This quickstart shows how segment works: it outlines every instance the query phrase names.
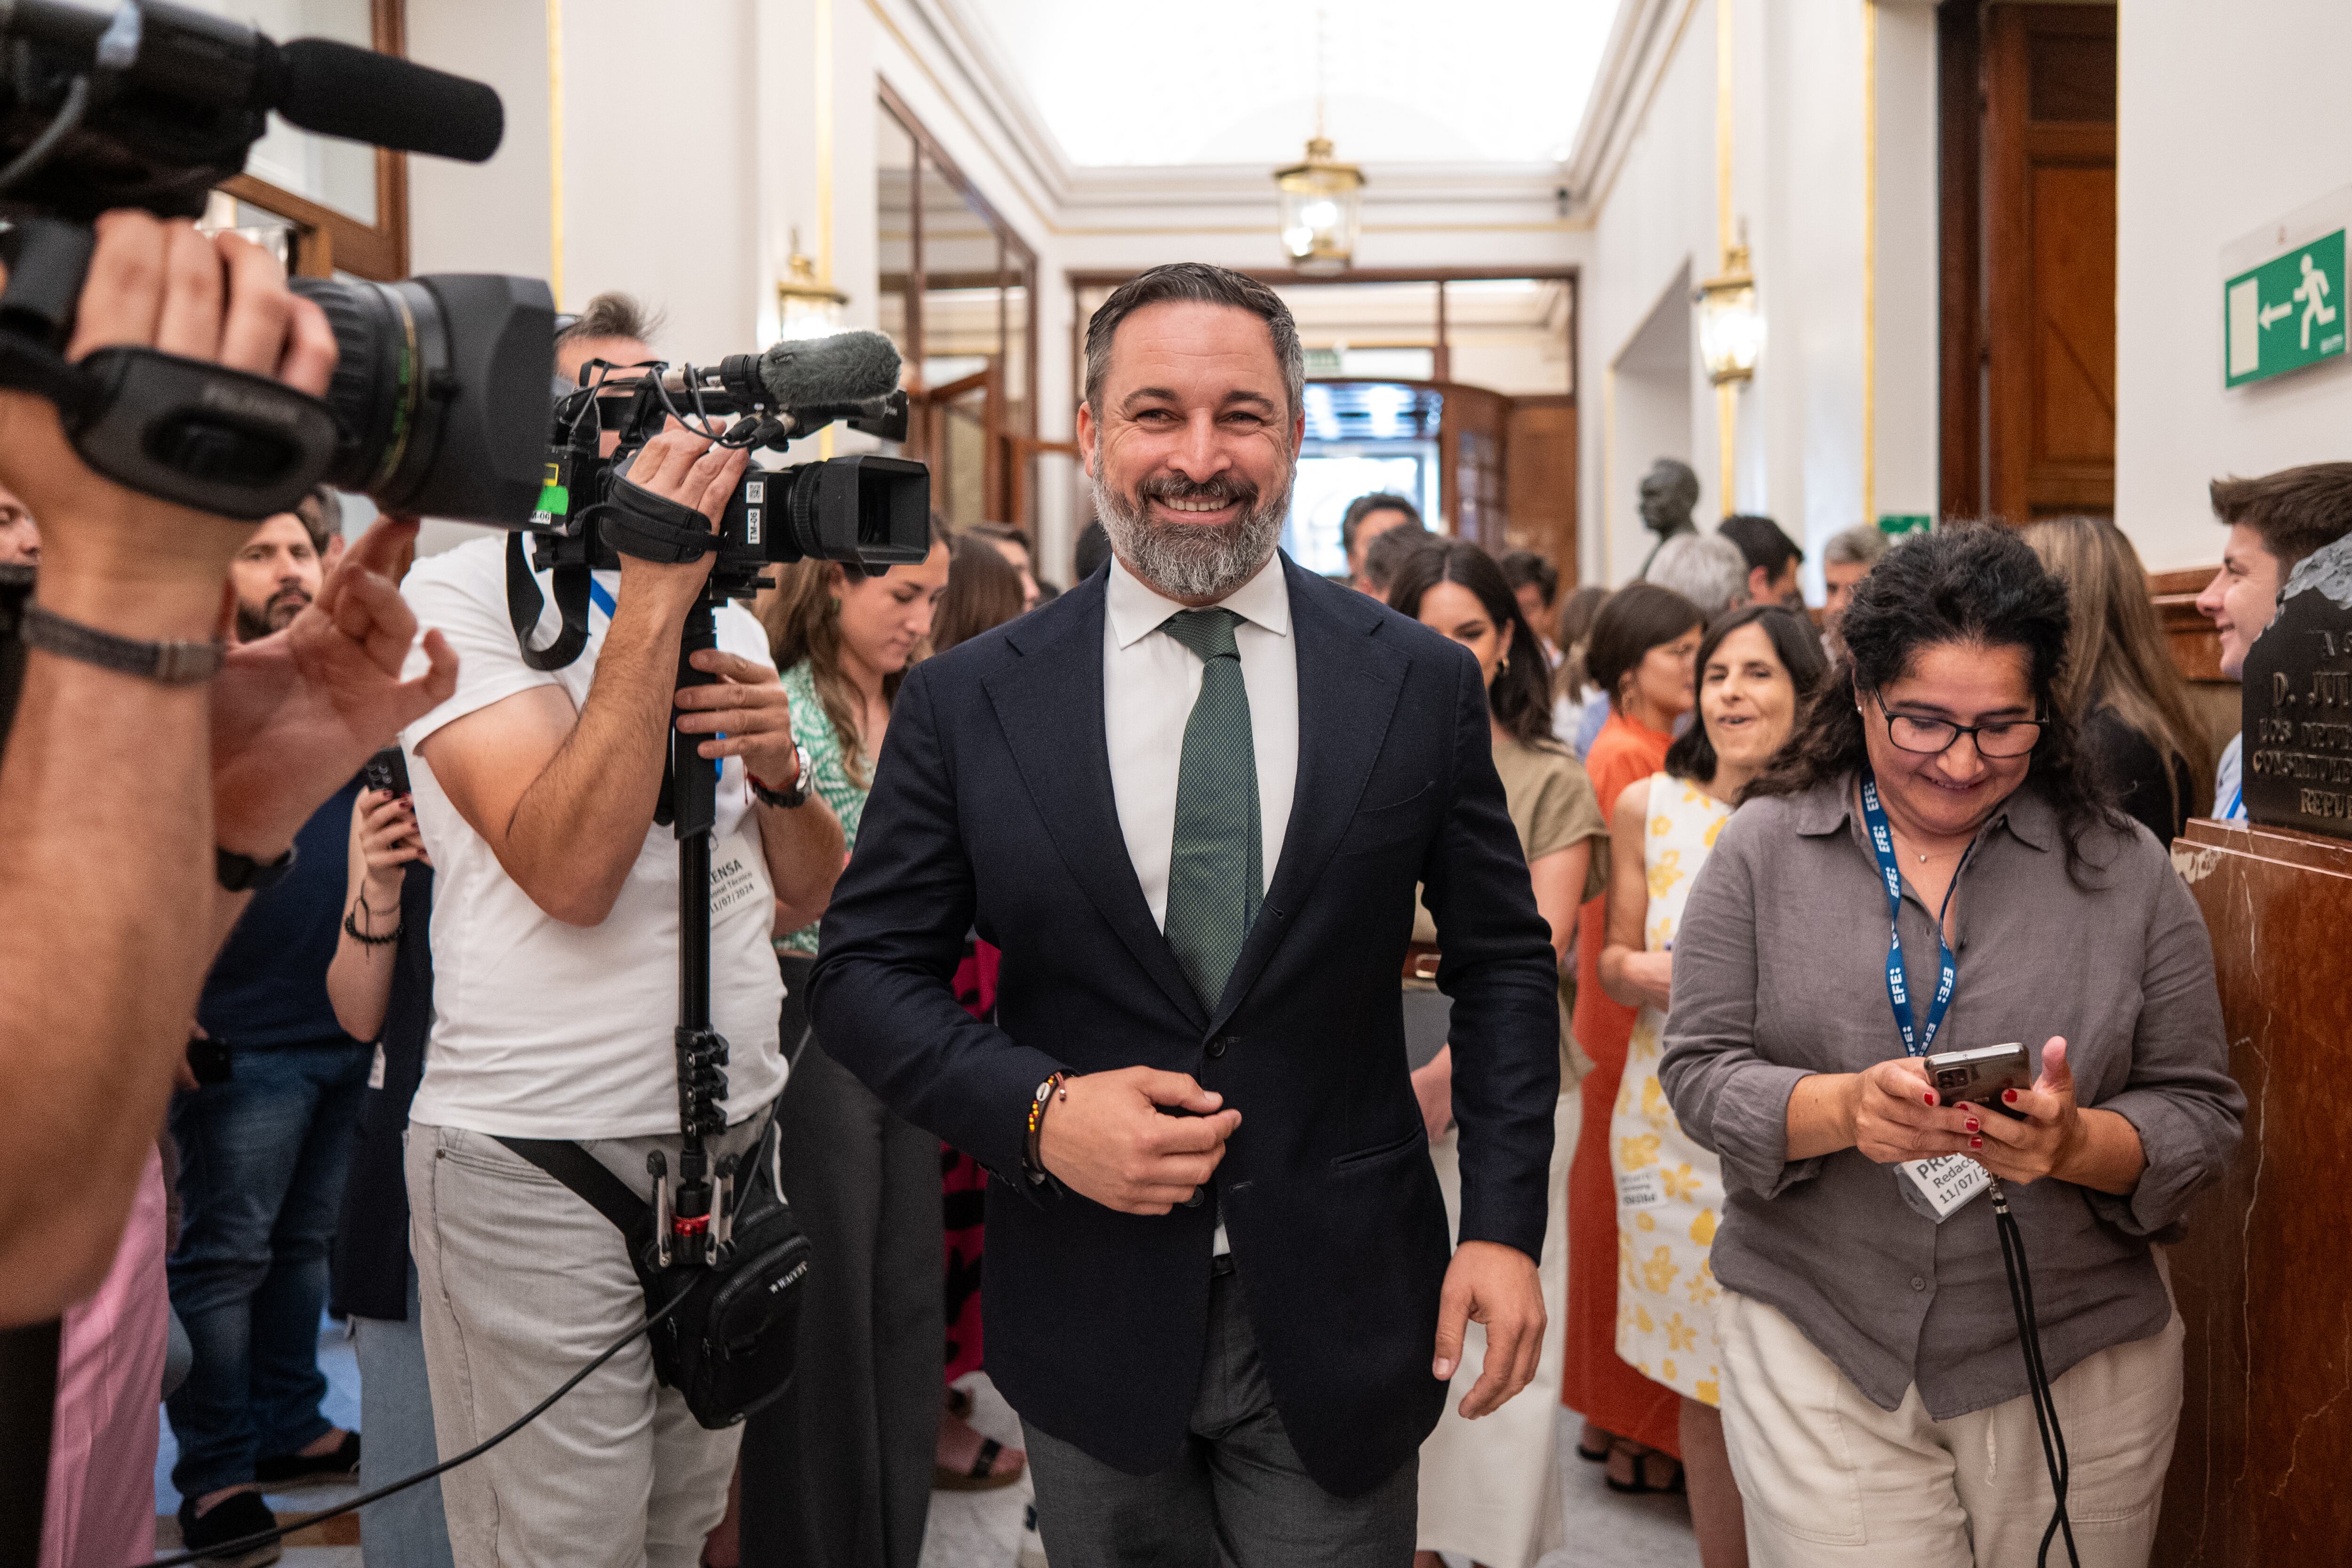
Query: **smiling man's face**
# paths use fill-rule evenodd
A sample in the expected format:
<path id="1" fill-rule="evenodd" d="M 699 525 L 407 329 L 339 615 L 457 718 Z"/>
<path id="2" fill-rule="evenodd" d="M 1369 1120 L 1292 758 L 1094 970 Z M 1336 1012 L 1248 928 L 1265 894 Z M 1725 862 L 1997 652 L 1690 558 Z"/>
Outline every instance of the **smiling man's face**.
<path id="1" fill-rule="evenodd" d="M 1139 309 L 1118 324 L 1096 401 L 1080 405 L 1077 437 L 1096 488 L 1098 513 L 1120 559 L 1137 576 L 1172 598 L 1213 604 L 1249 579 L 1272 553 L 1286 513 L 1304 416 L 1289 408 L 1284 375 L 1264 319 L 1237 306 L 1167 300 Z"/>

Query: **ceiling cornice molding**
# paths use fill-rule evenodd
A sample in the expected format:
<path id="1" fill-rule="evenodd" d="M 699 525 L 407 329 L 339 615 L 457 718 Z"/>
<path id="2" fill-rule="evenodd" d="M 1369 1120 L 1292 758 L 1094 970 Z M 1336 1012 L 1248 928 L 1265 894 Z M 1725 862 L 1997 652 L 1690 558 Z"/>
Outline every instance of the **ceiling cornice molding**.
<path id="1" fill-rule="evenodd" d="M 1075 170 L 984 26 L 971 16 L 964 0 L 898 0 L 918 16 L 1003 138 L 1007 142 L 1047 200 L 1057 206 L 1066 201 Z"/>
<path id="2" fill-rule="evenodd" d="M 1573 216 L 1597 216 L 1646 115 L 1700 0 L 1624 0 L 1618 13 L 1594 86 L 1564 171 Z"/>

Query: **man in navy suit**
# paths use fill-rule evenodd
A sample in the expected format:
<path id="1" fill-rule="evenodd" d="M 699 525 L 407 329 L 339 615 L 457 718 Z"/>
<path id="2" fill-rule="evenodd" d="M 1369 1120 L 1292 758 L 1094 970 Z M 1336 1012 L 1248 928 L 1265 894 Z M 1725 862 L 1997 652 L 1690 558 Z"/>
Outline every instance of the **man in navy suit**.
<path id="1" fill-rule="evenodd" d="M 1044 1542 L 1058 1568 L 1133 1564 L 1404 1566 L 1413 1556 L 1417 1447 L 1435 1423 L 1470 1318 L 1486 1325 L 1488 1352 L 1463 1414 L 1491 1412 L 1530 1380 L 1545 1321 L 1538 1275 L 1559 1060 L 1555 963 L 1491 756 L 1487 703 L 1476 664 L 1462 648 L 1363 596 L 1303 572 L 1277 552 L 1303 429 L 1303 356 L 1288 310 L 1270 289 L 1234 272 L 1188 263 L 1148 272 L 1117 290 L 1091 319 L 1077 434 L 1115 559 L 1056 602 L 912 669 L 897 700 L 856 856 L 828 909 L 809 999 L 817 1039 L 889 1104 L 991 1168 L 985 1289 L 991 1374 L 1024 1417 Z M 1407 1069 L 1398 983 L 1419 884 L 1438 923 L 1451 1016 L 1464 1191 L 1459 1245 L 1454 1247 Z M 972 928 L 1003 952 L 995 1023 L 962 1012 L 949 980 Z"/>

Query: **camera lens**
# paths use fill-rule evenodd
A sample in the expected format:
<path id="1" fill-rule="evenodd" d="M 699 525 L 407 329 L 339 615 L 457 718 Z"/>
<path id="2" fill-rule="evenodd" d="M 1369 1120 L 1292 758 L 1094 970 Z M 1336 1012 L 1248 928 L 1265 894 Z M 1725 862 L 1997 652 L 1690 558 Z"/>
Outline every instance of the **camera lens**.
<path id="1" fill-rule="evenodd" d="M 292 289 L 320 305 L 337 341 L 340 359 L 325 397 L 338 424 L 338 446 L 326 482 L 370 495 L 383 510 L 512 527 L 529 518 L 541 489 L 544 438 L 551 418 L 553 310 L 547 286 L 537 280 L 490 275 L 442 275 L 385 284 L 352 279 L 295 279 Z"/>
<path id="2" fill-rule="evenodd" d="M 922 464 L 885 456 L 863 454 L 838 458 L 782 470 L 787 483 L 782 509 L 785 526 L 773 531 L 767 558 L 777 561 L 811 558 L 857 563 L 868 568 L 921 563 L 930 551 L 929 473 Z"/>

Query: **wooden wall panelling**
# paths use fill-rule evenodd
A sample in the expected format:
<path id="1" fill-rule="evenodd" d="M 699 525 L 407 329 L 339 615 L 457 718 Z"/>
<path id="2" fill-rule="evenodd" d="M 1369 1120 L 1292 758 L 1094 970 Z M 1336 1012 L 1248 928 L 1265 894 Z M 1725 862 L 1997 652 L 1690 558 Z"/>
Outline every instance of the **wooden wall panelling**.
<path id="1" fill-rule="evenodd" d="M 1940 505 L 1943 517 L 1973 518 L 1986 510 L 1983 481 L 1982 110 L 1981 10 L 1976 0 L 1947 0 L 1938 10 Z"/>
<path id="2" fill-rule="evenodd" d="M 1577 586 L 1577 411 L 1573 396 L 1528 396 L 1512 399 L 1507 419 L 1504 450 L 1504 489 L 1509 546 L 1535 551 L 1549 559 L 1560 571 L 1562 593 Z"/>

